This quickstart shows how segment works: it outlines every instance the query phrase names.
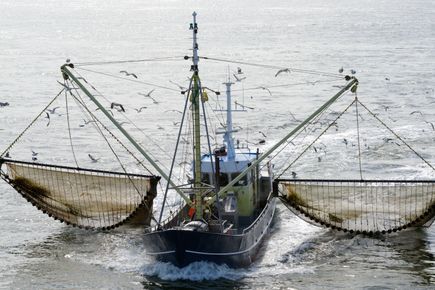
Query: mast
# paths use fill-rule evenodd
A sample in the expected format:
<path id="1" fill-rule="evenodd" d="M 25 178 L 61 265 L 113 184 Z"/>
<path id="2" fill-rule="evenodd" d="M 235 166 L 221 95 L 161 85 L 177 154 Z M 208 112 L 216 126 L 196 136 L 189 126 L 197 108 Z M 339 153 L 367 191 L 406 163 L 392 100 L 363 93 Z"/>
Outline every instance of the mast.
<path id="1" fill-rule="evenodd" d="M 203 213 L 202 199 L 201 180 L 201 148 L 200 131 L 201 127 L 200 120 L 200 105 L 201 99 L 200 84 L 198 70 L 198 61 L 199 63 L 197 38 L 198 26 L 196 20 L 197 13 L 193 11 L 193 23 L 191 23 L 190 28 L 193 33 L 193 55 L 192 60 L 193 64 L 191 68 L 193 71 L 193 82 L 192 101 L 193 126 L 193 130 L 194 134 L 193 138 L 194 150 L 194 182 L 195 204 L 195 219 L 202 219 Z"/>
<path id="2" fill-rule="evenodd" d="M 276 150 L 280 146 L 284 143 L 291 137 L 295 134 L 314 118 L 326 109 L 342 95 L 347 91 L 354 88 L 358 85 L 358 80 L 354 77 L 345 77 L 348 81 L 347 85 L 343 88 L 313 113 L 294 129 L 283 138 L 271 148 L 264 153 L 256 160 L 229 183 L 227 185 L 220 189 L 217 195 L 221 197 L 244 176 L 253 168 L 259 164 Z M 215 201 L 212 197 L 208 202 L 211 203 Z"/>
<path id="3" fill-rule="evenodd" d="M 233 160 L 235 159 L 235 155 L 234 142 L 232 135 L 233 131 L 232 120 L 232 114 L 231 99 L 232 101 L 231 92 L 231 87 L 232 83 L 229 78 L 227 82 L 223 84 L 227 85 L 226 86 L 227 106 L 226 111 L 227 115 L 227 119 L 226 130 L 224 137 L 224 140 L 227 145 L 227 156 L 228 160 Z"/>

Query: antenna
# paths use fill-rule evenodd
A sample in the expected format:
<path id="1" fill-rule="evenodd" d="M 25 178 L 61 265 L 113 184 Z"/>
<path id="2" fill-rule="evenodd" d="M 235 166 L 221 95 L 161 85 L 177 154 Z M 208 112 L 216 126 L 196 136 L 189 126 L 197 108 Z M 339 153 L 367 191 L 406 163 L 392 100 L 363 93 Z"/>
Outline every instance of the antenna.
<path id="1" fill-rule="evenodd" d="M 197 72 L 198 70 L 198 61 L 199 63 L 198 48 L 197 38 L 198 26 L 196 20 L 197 13 L 195 12 L 194 11 L 192 15 L 193 17 L 193 23 L 190 24 L 190 30 L 193 30 L 193 55 L 192 60 L 193 64 L 191 68 L 191 70 Z"/>

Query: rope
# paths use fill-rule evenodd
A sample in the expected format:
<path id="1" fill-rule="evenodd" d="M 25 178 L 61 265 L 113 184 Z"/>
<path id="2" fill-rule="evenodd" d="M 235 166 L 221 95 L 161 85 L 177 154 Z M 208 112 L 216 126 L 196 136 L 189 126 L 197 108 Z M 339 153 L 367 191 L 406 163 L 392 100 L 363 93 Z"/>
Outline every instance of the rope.
<path id="1" fill-rule="evenodd" d="M 364 108 L 378 121 L 389 131 L 399 140 L 404 144 L 417 156 L 427 165 L 433 170 L 435 171 L 435 168 L 422 156 L 417 152 L 404 140 L 387 125 L 381 120 L 377 117 L 377 115 L 372 112 L 363 104 L 358 100 L 356 101 Z"/>
<path id="2" fill-rule="evenodd" d="M 239 64 L 241 64 L 251 66 L 259 67 L 271 69 L 290 69 L 292 73 L 293 72 L 308 74 L 336 77 L 336 78 L 341 79 L 343 78 L 343 75 L 339 74 L 335 74 L 327 72 L 324 72 L 318 71 L 293 68 L 273 65 L 263 64 L 262 64 L 240 61 L 226 59 L 209 57 L 201 56 L 203 57 L 199 57 L 200 59 L 209 60 L 220 62 Z"/>
<path id="3" fill-rule="evenodd" d="M 70 145 L 73 157 L 77 168 L 79 167 L 74 149 L 72 137 L 71 130 L 69 114 L 68 97 L 67 91 L 65 91 L 65 102 L 66 110 L 67 122 L 68 130 Z M 65 87 L 67 84 L 67 80 L 64 81 Z"/>
<path id="4" fill-rule="evenodd" d="M 31 122 L 18 136 L 3 152 L 0 156 L 1 159 L 16 143 L 26 132 L 36 121 L 52 104 L 61 94 L 65 89 L 64 87 L 48 104 L 47 106 L 43 108 L 43 109 Z"/>
<path id="5" fill-rule="evenodd" d="M 310 149 L 313 144 L 330 129 L 337 120 L 357 101 L 355 100 L 353 100 L 346 108 L 343 112 L 340 113 L 334 121 L 329 124 L 329 126 L 322 131 L 317 138 L 315 138 L 313 142 L 312 142 L 302 151 L 300 155 L 297 156 L 293 162 L 291 162 L 289 166 L 284 169 L 282 173 L 278 175 L 277 179 L 278 179 L 295 163 L 304 155 L 307 150 Z"/>
<path id="6" fill-rule="evenodd" d="M 138 83 L 147 85 L 158 88 L 176 92 L 181 92 L 178 90 L 173 88 L 155 84 L 142 81 L 134 79 L 118 76 L 111 74 L 88 69 L 80 68 L 81 67 L 77 68 L 77 69 L 89 72 L 107 76 L 110 77 L 128 81 Z"/>
<path id="7" fill-rule="evenodd" d="M 91 62 L 75 63 L 75 66 L 88 66 L 97 65 L 116 64 L 130 63 L 149 62 L 165 61 L 176 60 L 184 60 L 184 56 L 173 56 L 171 57 L 163 57 L 147 59 L 127 60 L 111 61 Z"/>
<path id="8" fill-rule="evenodd" d="M 295 86 L 312 84 L 327 83 L 332 83 L 338 81 L 336 78 L 332 80 L 316 81 L 311 81 L 295 83 L 283 84 L 277 85 L 267 86 L 268 89 L 273 88 L 288 87 Z M 241 89 L 235 89 L 231 91 L 242 91 L 259 90 L 263 90 L 263 88 L 261 88 L 265 86 L 258 86 L 249 88 Z"/>
<path id="9" fill-rule="evenodd" d="M 164 154 L 169 158 L 169 161 L 172 158 L 167 152 L 165 149 L 160 146 L 158 142 L 154 141 L 152 138 L 145 134 L 145 132 L 141 129 L 129 118 L 124 113 L 120 112 L 126 120 L 128 120 L 138 131 L 142 133 L 144 137 L 145 137 Z M 87 82 L 92 88 L 94 90 L 105 100 L 109 103 L 111 103 L 103 94 L 88 82 Z M 162 166 L 169 170 L 165 165 L 161 163 Z M 82 77 L 83 76 L 76 71 L 75 71 L 78 75 Z M 141 163 L 142 165 L 142 161 L 138 161 Z M 150 152 L 150 156 L 152 156 Z M 181 180 L 179 179 L 178 179 L 179 181 Z"/>
<path id="10" fill-rule="evenodd" d="M 362 169 L 361 152 L 360 135 L 359 117 L 358 108 L 358 101 L 357 94 L 355 91 L 355 100 L 356 114 L 357 132 L 358 153 L 359 166 L 360 176 L 361 180 L 363 180 Z"/>
<path id="11" fill-rule="evenodd" d="M 187 92 L 187 94 L 180 125 L 173 157 L 169 173 L 168 178 L 171 179 L 175 162 L 176 157 L 181 136 L 187 110 L 189 101 L 193 78 L 190 79 L 188 94 Z M 164 194 L 161 211 L 159 217 L 159 219 L 157 223 L 160 228 L 161 224 L 164 208 L 167 201 L 167 196 L 169 189 L 170 184 L 171 183 L 167 182 Z"/>

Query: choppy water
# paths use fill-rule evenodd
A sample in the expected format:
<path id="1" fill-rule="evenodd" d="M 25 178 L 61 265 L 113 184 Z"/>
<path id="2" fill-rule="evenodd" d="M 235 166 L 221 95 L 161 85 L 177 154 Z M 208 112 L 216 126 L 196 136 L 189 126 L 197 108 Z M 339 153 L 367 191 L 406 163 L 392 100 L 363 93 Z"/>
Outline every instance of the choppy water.
<path id="1" fill-rule="evenodd" d="M 431 1 L 373 1 L 369 0 L 327 1 L 185 1 L 57 1 L 3 0 L 0 4 L 0 102 L 9 102 L 10 106 L 0 108 L 0 150 L 4 149 L 61 88 L 55 81 L 60 79 L 59 67 L 67 57 L 76 62 L 135 59 L 163 56 L 181 56 L 188 53 L 191 42 L 188 26 L 193 9 L 198 11 L 200 51 L 202 55 L 336 73 L 339 68 L 355 69 L 360 82 L 358 97 L 398 132 L 430 162 L 435 163 L 435 132 L 428 121 L 435 123 L 435 3 Z M 236 270 L 207 263 L 198 263 L 182 269 L 148 260 L 138 230 L 123 228 L 110 233 L 88 232 L 66 227 L 41 214 L 3 182 L 0 186 L 0 288 L 48 288 L 217 289 L 289 289 L 342 288 L 387 289 L 432 288 L 435 282 L 435 228 L 410 231 L 376 239 L 339 234 L 308 225 L 279 205 L 275 225 L 258 261 L 248 268 Z M 251 67 L 241 65 L 248 79 L 234 87 L 238 100 L 256 109 L 234 116 L 238 125 L 249 129 L 243 138 L 255 142 L 262 138 L 257 132 L 261 131 L 267 135 L 266 147 L 283 136 L 282 125 L 292 128 L 289 110 L 302 120 L 337 89 L 330 84 L 309 84 L 271 89 L 272 97 L 264 90 L 246 90 L 259 85 L 298 83 L 302 79 L 295 74 L 274 78 L 275 71 L 260 71 L 260 75 Z M 373 146 L 363 150 L 365 176 L 387 178 L 433 178 L 434 173 L 411 154 L 398 147 L 382 143 L 388 132 L 362 123 L 363 142 Z M 343 139 L 356 143 L 354 131 L 342 124 L 340 130 L 321 138 L 329 150 L 320 163 L 314 153 L 309 154 L 291 169 L 304 177 L 357 177 L 355 150 L 342 144 Z M 183 101 L 179 94 L 157 89 L 153 95 L 161 102 L 143 115 L 134 115 L 136 123 L 148 132 L 164 151 L 171 151 L 176 130 L 172 124 L 180 116 L 163 112 L 170 109 L 180 109 Z M 133 64 L 94 69 L 116 74 L 122 69 L 138 72 L 143 80 L 170 87 L 169 79 L 185 85 L 189 63 L 175 62 Z M 60 140 L 46 142 L 54 133 L 45 129 L 31 139 L 25 139 L 24 144 L 40 153 L 41 160 L 51 161 L 68 160 L 69 150 Z M 148 91 L 153 87 L 125 83 L 115 86 L 104 81 L 99 87 L 117 101 L 137 108 L 137 92 Z M 202 83 L 212 88 L 223 90 L 227 66 L 201 60 Z M 94 143 L 81 134 L 78 139 L 86 149 L 78 158 L 84 161 Z M 162 161 L 166 156 L 151 143 L 143 142 Z M 101 167 L 112 168 L 109 159 L 102 156 Z M 31 156 L 29 149 L 17 148 L 17 154 Z M 288 154 L 276 159 L 277 164 L 286 163 Z M 87 74 L 87 79 L 100 80 L 100 75 Z M 319 76 L 307 75 L 304 80 L 317 81 Z M 40 128 L 44 129 L 46 120 L 41 120 Z M 55 159 L 53 152 L 61 158 Z"/>

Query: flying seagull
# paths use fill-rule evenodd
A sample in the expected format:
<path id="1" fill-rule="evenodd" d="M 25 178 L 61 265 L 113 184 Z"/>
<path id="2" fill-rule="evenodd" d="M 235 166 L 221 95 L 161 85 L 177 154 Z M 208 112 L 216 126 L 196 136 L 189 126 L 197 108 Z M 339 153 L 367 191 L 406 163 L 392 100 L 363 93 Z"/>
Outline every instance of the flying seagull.
<path id="1" fill-rule="evenodd" d="M 233 75 L 237 82 L 241 82 L 243 80 L 247 78 L 245 77 L 239 77 L 235 74 L 233 74 Z"/>
<path id="2" fill-rule="evenodd" d="M 44 117 L 48 119 L 48 124 L 47 122 L 46 126 L 49 126 L 50 122 L 50 116 L 48 112 L 46 112 L 46 117 Z"/>
<path id="3" fill-rule="evenodd" d="M 151 93 L 156 89 L 154 89 L 150 91 L 146 94 L 142 93 L 138 93 L 138 94 L 143 96 L 147 98 L 150 98 L 153 102 L 154 104 L 158 104 L 158 100 L 157 102 L 152 96 L 151 98 Z"/>
<path id="4" fill-rule="evenodd" d="M 94 164 L 95 163 L 99 161 L 100 159 L 99 157 L 98 159 L 94 157 L 90 154 L 88 154 L 88 156 L 91 160 Z"/>
<path id="5" fill-rule="evenodd" d="M 267 138 L 267 136 L 261 131 L 258 132 L 263 135 L 263 137 Z"/>
<path id="6" fill-rule="evenodd" d="M 422 117 L 423 115 L 421 111 L 414 111 L 410 113 L 410 115 L 417 114 L 417 113 L 421 115 Z"/>
<path id="7" fill-rule="evenodd" d="M 132 76 L 137 79 L 138 78 L 136 74 L 127 72 L 128 71 L 123 70 L 119 72 L 122 73 L 123 73 L 127 76 Z"/>
<path id="8" fill-rule="evenodd" d="M 139 108 L 137 109 L 138 108 L 134 108 L 137 112 L 138 113 L 142 113 L 140 112 L 144 109 L 146 109 L 148 108 L 144 106 Z"/>
<path id="9" fill-rule="evenodd" d="M 178 84 L 179 83 L 174 82 L 170 80 L 169 81 L 169 82 L 177 86 L 180 90 L 185 91 L 183 90 L 187 90 L 187 88 Z"/>
<path id="10" fill-rule="evenodd" d="M 435 131 L 435 127 L 433 123 L 431 122 L 426 121 L 424 122 L 430 124 L 433 130 Z"/>
<path id="11" fill-rule="evenodd" d="M 264 90 L 267 90 L 271 97 L 272 95 L 271 91 L 267 88 L 263 86 L 260 86 L 262 87 L 258 87 Z"/>
<path id="12" fill-rule="evenodd" d="M 124 106 L 122 104 L 113 102 L 111 103 L 111 107 L 109 108 L 114 109 L 115 109 L 119 112 L 125 112 Z"/>
<path id="13" fill-rule="evenodd" d="M 55 114 L 55 111 L 59 108 L 61 107 L 55 107 L 52 109 L 48 108 L 47 111 L 51 114 Z"/>
<path id="14" fill-rule="evenodd" d="M 92 122 L 96 122 L 93 120 L 89 120 L 89 121 L 84 119 L 83 118 L 84 124 L 80 124 L 79 127 L 83 127 L 88 124 Z"/>
<path id="15" fill-rule="evenodd" d="M 7 102 L 0 102 L 0 107 L 4 107 L 9 106 L 9 103 Z"/>
<path id="16" fill-rule="evenodd" d="M 275 75 L 276 78 L 279 74 L 286 72 L 289 73 L 291 73 L 291 70 L 289 68 L 286 68 L 278 70 L 276 74 Z"/>

